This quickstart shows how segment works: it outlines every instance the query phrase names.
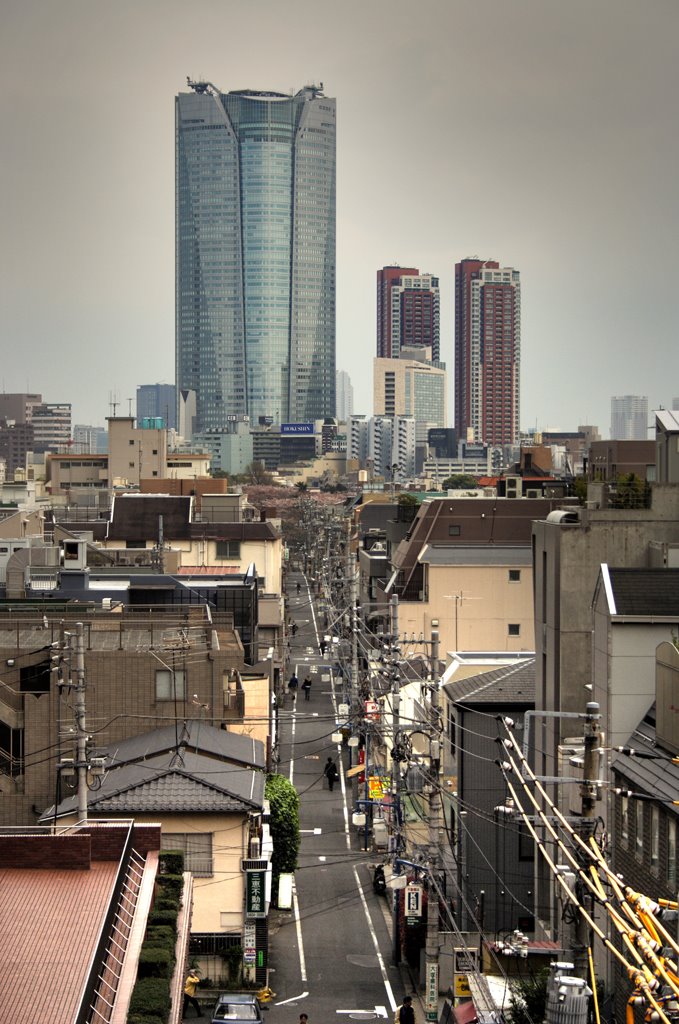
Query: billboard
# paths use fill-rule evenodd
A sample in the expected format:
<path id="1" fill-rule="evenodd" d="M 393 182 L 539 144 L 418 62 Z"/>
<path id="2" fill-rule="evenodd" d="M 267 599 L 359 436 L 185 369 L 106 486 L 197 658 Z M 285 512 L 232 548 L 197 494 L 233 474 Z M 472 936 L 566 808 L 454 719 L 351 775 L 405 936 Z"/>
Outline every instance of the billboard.
<path id="1" fill-rule="evenodd" d="M 304 422 L 302 423 L 287 423 L 281 424 L 280 431 L 281 435 L 313 435 L 314 431 L 314 426 L 312 422 Z"/>

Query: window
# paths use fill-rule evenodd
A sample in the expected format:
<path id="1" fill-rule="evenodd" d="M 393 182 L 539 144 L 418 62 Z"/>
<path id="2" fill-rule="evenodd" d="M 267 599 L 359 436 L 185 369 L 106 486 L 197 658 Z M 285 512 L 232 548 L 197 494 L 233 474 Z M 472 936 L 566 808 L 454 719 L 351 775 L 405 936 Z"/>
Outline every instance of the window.
<path id="1" fill-rule="evenodd" d="M 521 578 L 521 570 L 517 569 L 508 569 L 508 582 L 512 583 L 516 583 L 520 582 Z"/>
<path id="2" fill-rule="evenodd" d="M 644 823 L 644 806 L 642 800 L 636 800 L 634 813 L 635 819 L 635 855 L 638 860 L 643 860 Z"/>
<path id="3" fill-rule="evenodd" d="M 650 850 L 650 862 L 651 870 L 657 873 L 659 865 L 659 808 L 656 804 L 651 807 L 651 821 Z"/>
<path id="4" fill-rule="evenodd" d="M 621 846 L 626 849 L 629 847 L 629 798 L 626 794 L 621 794 L 620 799 L 620 834 Z"/>
<path id="5" fill-rule="evenodd" d="M 667 876 L 668 884 L 672 886 L 676 886 L 677 880 L 677 823 L 675 818 L 668 818 L 667 829 L 668 827 L 667 838 Z"/>
<path id="6" fill-rule="evenodd" d="M 133 441 L 135 440 L 131 439 L 129 441 L 129 445 L 132 446 L 133 446 L 135 442 Z"/>
<path id="7" fill-rule="evenodd" d="M 172 671 L 169 669 L 157 669 L 155 675 L 156 697 L 156 701 L 169 700 L 181 700 L 185 699 L 185 671 L 179 669 Z"/>
<path id="8" fill-rule="evenodd" d="M 186 834 L 161 832 L 161 851 L 178 851 L 184 855 L 184 865 L 186 870 L 191 871 L 195 877 L 209 877 L 213 875 L 212 841 L 212 833 L 194 833 Z"/>
<path id="9" fill-rule="evenodd" d="M 232 540 L 228 541 L 217 541 L 216 548 L 216 557 L 219 559 L 240 559 L 240 541 L 236 540 Z"/>
<path id="10" fill-rule="evenodd" d="M 461 525 L 449 525 L 448 532 L 450 536 L 461 536 Z"/>
<path id="11" fill-rule="evenodd" d="M 533 861 L 535 854 L 535 848 L 533 839 L 527 827 L 524 823 L 519 823 L 519 861 Z"/>
<path id="12" fill-rule="evenodd" d="M 516 637 L 520 636 L 520 624 L 516 623 L 509 623 L 508 626 L 508 636 Z"/>

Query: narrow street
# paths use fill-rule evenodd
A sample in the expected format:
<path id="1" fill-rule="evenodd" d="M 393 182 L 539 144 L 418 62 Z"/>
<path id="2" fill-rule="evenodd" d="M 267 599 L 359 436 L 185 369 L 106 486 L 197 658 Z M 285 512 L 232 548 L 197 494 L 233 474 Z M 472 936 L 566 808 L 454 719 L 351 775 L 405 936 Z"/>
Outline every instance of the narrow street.
<path id="1" fill-rule="evenodd" d="M 297 1024 L 300 1012 L 308 1013 L 310 1024 L 351 1019 L 392 1021 L 394 1009 L 404 994 L 399 972 L 391 963 L 391 938 L 388 901 L 372 893 L 372 866 L 378 858 L 361 850 L 362 841 L 352 824 L 351 780 L 346 777 L 350 749 L 332 742 L 342 695 L 341 681 L 334 677 L 331 647 L 323 658 L 318 647 L 324 635 L 306 578 L 292 572 L 288 577 L 288 610 L 298 630 L 292 639 L 281 725 L 280 772 L 290 779 L 300 795 L 301 844 L 292 912 L 273 911 L 270 951 L 270 984 L 277 994 L 271 1010 L 271 1024 Z M 335 760 L 341 776 L 330 793 L 323 769 L 329 756 Z M 301 685 L 295 701 L 287 691 L 287 681 L 294 668 Z M 307 673 L 313 681 L 308 702 L 305 698 L 302 683 Z"/>

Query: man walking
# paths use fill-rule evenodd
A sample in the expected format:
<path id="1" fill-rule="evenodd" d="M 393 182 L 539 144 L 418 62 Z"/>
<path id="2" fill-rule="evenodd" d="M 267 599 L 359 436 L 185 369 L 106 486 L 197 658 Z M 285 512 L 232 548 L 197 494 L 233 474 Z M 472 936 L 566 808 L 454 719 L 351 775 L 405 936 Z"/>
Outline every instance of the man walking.
<path id="1" fill-rule="evenodd" d="M 332 757 L 328 757 L 324 770 L 324 774 L 328 781 L 329 792 L 333 791 L 335 781 L 339 778 L 337 767 Z M 410 1023 L 414 1024 L 414 1022 Z"/>
<path id="2" fill-rule="evenodd" d="M 189 1004 L 191 1004 L 195 1010 L 197 1017 L 203 1017 L 201 1010 L 200 1005 L 195 997 L 196 988 L 200 980 L 198 968 L 190 968 L 185 984 L 182 1015 L 186 1017 Z"/>
<path id="3" fill-rule="evenodd" d="M 402 1004 L 396 1009 L 394 1020 L 394 1024 L 415 1024 L 415 1018 L 414 1009 L 412 1005 L 412 996 L 405 996 Z"/>
<path id="4" fill-rule="evenodd" d="M 298 678 L 295 672 L 293 671 L 288 684 L 288 689 L 291 696 L 294 703 L 295 701 L 299 683 Z"/>
<path id="5" fill-rule="evenodd" d="M 310 701 L 310 692 L 312 684 L 311 678 L 307 675 L 304 679 L 302 683 L 302 688 L 304 692 L 305 701 Z"/>

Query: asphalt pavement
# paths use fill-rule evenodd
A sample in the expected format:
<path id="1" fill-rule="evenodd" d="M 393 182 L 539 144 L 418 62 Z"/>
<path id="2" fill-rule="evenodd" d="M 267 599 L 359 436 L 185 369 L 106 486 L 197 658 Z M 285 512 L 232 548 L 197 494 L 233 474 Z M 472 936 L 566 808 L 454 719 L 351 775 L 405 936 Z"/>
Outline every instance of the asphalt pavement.
<path id="1" fill-rule="evenodd" d="M 301 843 L 292 911 L 272 910 L 270 925 L 270 987 L 277 993 L 267 1017 L 267 1024 L 298 1024 L 300 1013 L 307 1013 L 311 1024 L 358 1020 L 393 1021 L 394 1010 L 410 987 L 404 985 L 399 969 L 391 964 L 390 904 L 372 891 L 372 868 L 380 856 L 362 850 L 363 838 L 352 824 L 352 782 L 346 775 L 351 750 L 331 741 L 338 721 L 338 707 L 342 700 L 342 680 L 334 675 L 332 645 L 322 657 L 319 647 L 325 633 L 306 577 L 294 573 L 288 575 L 288 613 L 297 627 L 291 645 L 286 684 L 294 668 L 301 687 L 294 701 L 287 690 L 280 716 L 280 773 L 290 779 L 300 795 Z M 336 762 L 340 776 L 331 793 L 323 769 L 329 756 Z M 313 681 L 308 702 L 301 685 L 307 673 Z"/>

